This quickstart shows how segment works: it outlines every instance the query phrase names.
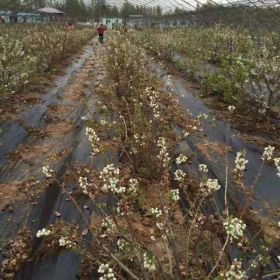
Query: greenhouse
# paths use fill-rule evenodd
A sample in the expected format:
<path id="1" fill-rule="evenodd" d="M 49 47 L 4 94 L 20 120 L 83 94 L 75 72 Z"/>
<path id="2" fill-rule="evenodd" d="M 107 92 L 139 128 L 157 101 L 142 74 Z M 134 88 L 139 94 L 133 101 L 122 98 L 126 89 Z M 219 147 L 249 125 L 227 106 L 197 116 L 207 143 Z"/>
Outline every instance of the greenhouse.
<path id="1" fill-rule="evenodd" d="M 280 280 L 280 0 L 64 0 L 56 1 L 34 0 L 0 0 L 0 260 L 0 280 L 200 280 Z"/>

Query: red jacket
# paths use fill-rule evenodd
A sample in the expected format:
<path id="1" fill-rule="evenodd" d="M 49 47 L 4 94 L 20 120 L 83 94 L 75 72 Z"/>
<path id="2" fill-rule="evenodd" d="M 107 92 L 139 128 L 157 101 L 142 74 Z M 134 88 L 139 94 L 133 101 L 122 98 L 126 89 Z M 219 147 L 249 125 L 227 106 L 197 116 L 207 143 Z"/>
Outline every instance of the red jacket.
<path id="1" fill-rule="evenodd" d="M 105 31 L 106 31 L 105 27 L 101 26 L 100 25 L 97 29 L 98 33 L 104 35 Z"/>

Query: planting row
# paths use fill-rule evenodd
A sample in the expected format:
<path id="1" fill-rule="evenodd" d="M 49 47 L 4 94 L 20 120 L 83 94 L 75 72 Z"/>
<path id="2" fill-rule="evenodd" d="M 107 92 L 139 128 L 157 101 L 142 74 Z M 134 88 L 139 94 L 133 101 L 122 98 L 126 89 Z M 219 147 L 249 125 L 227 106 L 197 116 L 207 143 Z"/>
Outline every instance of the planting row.
<path id="1" fill-rule="evenodd" d="M 80 230 L 68 224 L 60 222 L 40 229 L 35 236 L 42 241 L 41 255 L 57 254 L 61 250 L 75 251 L 83 256 L 81 279 L 90 279 L 98 273 L 99 279 L 245 279 L 261 278 L 270 273 L 270 252 L 278 245 L 273 238 L 263 238 L 263 227 L 259 224 L 254 236 L 250 238 L 251 225 L 246 225 L 245 216 L 249 211 L 253 199 L 254 185 L 251 190 L 247 202 L 238 211 L 234 211 L 229 207 L 228 184 L 214 179 L 205 164 L 200 164 L 197 169 L 193 170 L 196 155 L 186 144 L 187 137 L 203 140 L 200 123 L 206 117 L 202 115 L 195 119 L 185 114 L 179 103 L 146 68 L 150 61 L 144 50 L 124 35 L 116 33 L 110 37 L 104 61 L 99 62 L 100 74 L 106 69 L 107 75 L 96 90 L 97 110 L 93 118 L 91 113 L 83 117 L 86 127 L 86 135 L 90 144 L 92 154 L 100 159 L 108 153 L 117 153 L 113 160 L 98 169 L 92 165 L 78 167 L 67 174 L 67 178 L 72 184 L 60 184 L 69 201 L 83 214 L 81 207 L 87 209 L 87 205 L 81 205 L 79 198 L 85 196 L 98 208 L 100 215 L 83 216 L 87 228 Z M 228 181 L 234 181 L 238 192 L 244 193 L 244 202 L 248 193 L 244 189 L 243 174 L 248 162 L 245 151 L 241 151 L 236 156 L 235 171 L 228 172 Z M 263 155 L 263 162 L 268 161 L 280 168 L 278 159 L 274 157 L 274 147 L 267 147 Z M 42 171 L 48 184 L 54 182 L 56 176 L 51 166 L 45 166 Z M 217 194 L 222 195 L 226 211 L 220 212 L 217 208 Z M 228 256 L 232 253 L 232 248 L 237 249 L 240 259 L 230 262 Z M 175 150 L 178 143 L 184 144 L 185 149 Z M 105 203 L 95 203 L 105 194 Z M 89 235 L 95 236 L 93 240 L 89 238 L 84 243 L 83 239 Z M 202 210 L 214 206 L 214 212 Z M 255 240 L 263 240 L 257 248 Z M 76 185 L 72 190 L 65 186 Z M 270 222 L 275 230 L 277 223 Z"/>
<path id="2" fill-rule="evenodd" d="M 12 25 L 0 25 L 0 98 L 7 94 L 12 94 L 23 90 L 27 84 L 33 83 L 43 74 L 52 70 L 61 60 L 66 58 L 70 55 L 76 53 L 79 48 L 94 36 L 94 30 L 90 29 L 78 29 L 72 32 L 66 32 L 64 28 L 60 26 Z"/>
<path id="3" fill-rule="evenodd" d="M 161 58 L 174 62 L 178 68 L 193 77 L 199 74 L 202 78 L 202 83 L 205 90 L 209 89 L 213 92 L 222 96 L 225 101 L 236 106 L 244 106 L 253 105 L 256 114 L 264 116 L 272 110 L 279 111 L 280 93 L 280 55 L 279 50 L 280 38 L 278 34 L 274 33 L 259 34 L 255 35 L 251 34 L 245 30 L 238 30 L 218 26 L 211 28 L 205 28 L 173 30 L 172 32 L 156 33 L 146 31 L 134 33 L 135 40 L 144 45 L 155 55 Z"/>

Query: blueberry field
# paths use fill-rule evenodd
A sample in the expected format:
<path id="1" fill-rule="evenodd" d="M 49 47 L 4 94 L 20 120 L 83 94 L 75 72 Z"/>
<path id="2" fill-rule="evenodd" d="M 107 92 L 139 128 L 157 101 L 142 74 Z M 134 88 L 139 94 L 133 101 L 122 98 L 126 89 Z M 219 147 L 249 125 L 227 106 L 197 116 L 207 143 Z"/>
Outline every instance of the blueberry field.
<path id="1" fill-rule="evenodd" d="M 0 20 L 0 279 L 33 280 L 113 280 L 117 279 L 160 280 L 254 280 L 280 280 L 280 27 L 279 23 L 280 11 L 277 1 L 229 1 L 201 3 L 197 1 L 154 1 L 138 0 L 114 6 L 110 3 L 79 4 L 74 10 L 68 1 L 56 3 L 56 8 L 63 11 L 63 21 L 54 17 L 41 23 L 20 23 L 21 10 L 16 21 Z M 0 9 L 14 11 L 14 6 L 7 2 Z"/>

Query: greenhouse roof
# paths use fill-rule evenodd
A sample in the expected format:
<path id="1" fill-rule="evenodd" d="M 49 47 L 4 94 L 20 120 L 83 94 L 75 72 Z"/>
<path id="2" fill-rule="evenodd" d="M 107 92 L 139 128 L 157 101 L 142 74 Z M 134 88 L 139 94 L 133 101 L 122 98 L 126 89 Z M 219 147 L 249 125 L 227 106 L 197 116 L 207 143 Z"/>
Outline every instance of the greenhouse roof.
<path id="1" fill-rule="evenodd" d="M 44 8 L 38 9 L 38 12 L 48 14 L 59 14 L 61 15 L 65 13 L 55 8 L 50 7 L 46 7 Z"/>

